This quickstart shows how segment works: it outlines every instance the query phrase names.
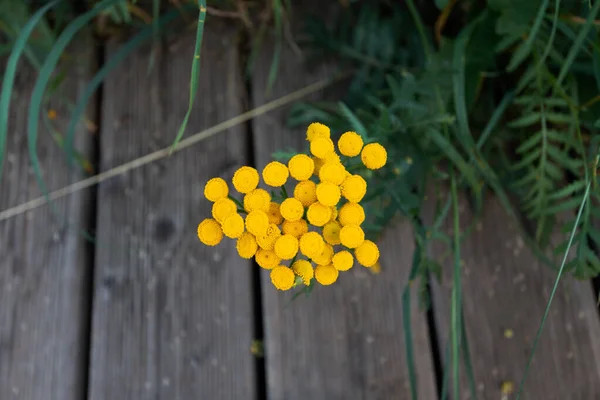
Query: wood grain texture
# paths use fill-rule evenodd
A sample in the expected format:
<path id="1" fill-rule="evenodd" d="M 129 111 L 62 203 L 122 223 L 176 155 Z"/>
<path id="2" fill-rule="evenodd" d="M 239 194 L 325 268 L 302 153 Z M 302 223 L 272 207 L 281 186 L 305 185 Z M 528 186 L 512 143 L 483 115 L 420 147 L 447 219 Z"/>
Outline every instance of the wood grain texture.
<path id="1" fill-rule="evenodd" d="M 267 397 L 273 400 L 316 399 L 410 399 L 403 335 L 401 295 L 409 273 L 413 248 L 413 237 L 409 224 L 399 224 L 389 229 L 380 244 L 382 253 L 381 259 L 383 271 L 378 275 L 374 275 L 364 268 L 356 265 L 351 271 L 341 274 L 338 283 L 328 287 L 316 287 L 309 298 L 302 296 L 285 308 L 293 295 L 276 291 L 271 284 L 268 271 L 261 271 L 263 296 L 267 387 Z M 254 105 L 259 106 L 273 98 L 292 92 L 327 76 L 332 69 L 322 66 L 309 73 L 300 59 L 287 48 L 283 50 L 281 65 L 271 99 L 264 96 L 271 59 L 272 46 L 267 43 L 257 61 L 253 82 Z M 273 151 L 292 148 L 306 152 L 305 130 L 285 128 L 289 107 L 255 118 L 253 128 L 256 164 L 260 171 L 269 162 Z M 412 321 L 419 395 L 424 399 L 435 399 L 435 385 L 425 317 L 418 309 L 415 292 L 413 296 Z M 323 98 L 324 94 L 320 93 L 312 99 Z"/>
<path id="2" fill-rule="evenodd" d="M 501 399 L 500 388 L 503 382 L 512 382 L 518 388 L 557 273 L 538 261 L 525 245 L 514 222 L 496 198 L 488 195 L 481 220 L 475 224 L 475 230 L 465 240 L 460 252 L 464 263 L 462 268 L 463 306 L 468 341 L 474 372 L 478 399 Z M 565 275 L 555 297 L 526 382 L 522 399 L 600 399 L 600 323 L 591 287 L 588 282 L 576 281 Z M 443 280 L 441 285 L 434 285 L 434 304 L 441 349 L 445 349 L 449 335 L 452 262 L 449 258 L 443 265 Z M 460 213 L 461 230 L 472 223 L 474 216 L 465 204 Z M 463 368 L 461 384 L 461 400 L 470 398 L 466 377 Z M 433 257 L 439 256 L 446 248 L 433 245 Z M 452 222 L 448 221 L 448 230 Z"/>
<path id="3" fill-rule="evenodd" d="M 169 157 L 101 184 L 99 189 L 98 236 L 94 296 L 90 399 L 163 399 L 168 400 L 209 399 L 255 399 L 255 376 L 253 356 L 250 352 L 253 327 L 251 264 L 237 256 L 234 242 L 228 239 L 211 249 L 199 242 L 196 233 L 199 221 L 210 216 L 211 203 L 203 197 L 203 186 L 214 175 L 229 179 L 234 171 L 245 162 L 247 145 L 245 127 L 237 126 Z M 150 48 L 135 54 L 105 82 L 102 120 L 101 159 L 104 170 L 171 144 L 187 108 L 191 62 L 193 56 L 194 36 L 185 35 L 175 42 L 161 45 L 157 50 L 154 68 L 148 73 Z M 194 133 L 242 113 L 243 88 L 234 29 L 230 29 L 214 20 L 208 20 L 203 43 L 200 85 L 188 132 Z"/>
<path id="4" fill-rule="evenodd" d="M 63 400 L 81 399 L 85 394 L 89 294 L 87 290 L 92 268 L 90 243 L 85 240 L 82 231 L 89 229 L 93 204 L 89 191 L 83 191 L 54 202 L 57 215 L 53 216 L 48 205 L 0 222 L 0 399 Z M 0 187 L 0 211 L 42 195 L 34 177 L 27 148 L 27 109 L 37 74 L 23 59 L 16 79 L 9 118 L 8 147 Z M 75 65 L 63 66 L 70 72 L 49 106 L 57 112 L 57 118 L 51 124 L 63 133 L 69 123 L 70 113 L 63 100 L 74 101 L 83 90 L 94 69 L 94 58 L 88 41 L 83 46 L 70 48 L 70 53 L 77 61 Z M 68 169 L 65 155 L 40 120 L 38 143 L 38 152 L 48 190 L 57 189 L 82 178 L 81 169 Z M 76 138 L 77 148 L 86 156 L 92 154 L 93 134 L 80 125 Z M 91 111 L 87 117 L 94 119 Z M 95 108 L 92 101 L 90 111 Z"/>

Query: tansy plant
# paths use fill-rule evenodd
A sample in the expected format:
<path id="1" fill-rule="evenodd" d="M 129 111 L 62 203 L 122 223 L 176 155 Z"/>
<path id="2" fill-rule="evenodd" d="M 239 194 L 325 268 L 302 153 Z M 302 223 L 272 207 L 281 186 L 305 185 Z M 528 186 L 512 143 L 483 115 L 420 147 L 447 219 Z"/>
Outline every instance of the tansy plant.
<path id="1" fill-rule="evenodd" d="M 232 181 L 234 189 L 244 196 L 241 202 L 231 195 L 227 182 L 221 178 L 212 178 L 206 184 L 204 190 L 205 197 L 212 202 L 212 218 L 206 218 L 198 225 L 198 236 L 201 242 L 209 246 L 217 246 L 225 236 L 237 241 L 237 253 L 244 259 L 254 258 L 260 267 L 269 270 L 272 283 L 278 290 L 288 290 L 299 285 L 311 286 L 314 278 L 320 285 L 331 285 L 337 280 L 340 271 L 347 271 L 353 267 L 355 259 L 362 266 L 370 268 L 379 261 L 379 249 L 375 243 L 366 239 L 361 225 L 365 220 L 365 212 L 360 204 L 367 191 L 367 181 L 359 174 L 352 174 L 352 170 L 378 170 L 386 164 L 387 153 L 384 147 L 377 143 L 364 144 L 362 136 L 354 132 L 346 132 L 338 139 L 337 146 L 343 159 L 336 153 L 329 127 L 316 122 L 309 125 L 307 132 L 311 155 L 295 154 L 286 165 L 277 161 L 269 162 L 262 171 L 263 182 L 269 189 L 259 188 L 260 173 L 254 168 L 245 165 L 235 172 Z M 291 178 L 297 181 L 290 197 L 286 188 Z"/>

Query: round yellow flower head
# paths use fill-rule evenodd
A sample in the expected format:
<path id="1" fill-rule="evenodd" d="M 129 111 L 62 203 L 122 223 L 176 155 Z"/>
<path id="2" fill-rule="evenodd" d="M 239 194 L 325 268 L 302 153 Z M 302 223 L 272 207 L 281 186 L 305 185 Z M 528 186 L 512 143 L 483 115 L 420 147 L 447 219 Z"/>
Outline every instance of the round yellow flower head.
<path id="1" fill-rule="evenodd" d="M 258 265 L 263 268 L 269 270 L 273 269 L 275 267 L 279 264 L 281 260 L 277 256 L 274 251 L 269 250 L 265 250 L 259 247 L 255 255 L 255 259 Z"/>
<path id="2" fill-rule="evenodd" d="M 337 279 L 339 275 L 339 271 L 331 265 L 317 265 L 314 272 L 315 278 L 321 285 L 330 285 L 334 283 Z"/>
<path id="3" fill-rule="evenodd" d="M 245 195 L 243 201 L 244 209 L 248 212 L 255 210 L 261 210 L 269 213 L 270 209 L 271 199 L 271 195 L 267 191 L 263 189 L 257 188 Z"/>
<path id="4" fill-rule="evenodd" d="M 312 266 L 310 262 L 306 260 L 297 260 L 291 266 L 294 273 L 301 278 L 303 283 L 308 286 L 311 280 L 314 276 L 314 271 Z"/>
<path id="5" fill-rule="evenodd" d="M 366 267 L 372 267 L 378 261 L 380 253 L 378 248 L 376 244 L 369 240 L 365 240 L 362 244 L 355 249 L 355 253 L 357 261 L 362 265 Z"/>
<path id="6" fill-rule="evenodd" d="M 378 169 L 382 167 L 386 164 L 387 158 L 387 153 L 384 147 L 377 143 L 370 143 L 365 146 L 362 150 L 361 155 L 361 159 L 364 165 L 369 169 L 374 170 Z"/>
<path id="7" fill-rule="evenodd" d="M 276 255 L 283 260 L 290 260 L 296 256 L 299 247 L 299 243 L 297 238 L 293 236 L 288 234 L 284 234 L 277 239 L 274 250 Z"/>
<path id="8" fill-rule="evenodd" d="M 322 237 L 316 232 L 311 231 L 301 236 L 299 242 L 299 246 L 301 253 L 305 255 L 306 257 L 311 258 L 320 254 L 325 244 Z"/>
<path id="9" fill-rule="evenodd" d="M 332 246 L 328 244 L 325 244 L 321 253 L 311 259 L 318 265 L 329 265 L 331 262 L 334 251 Z"/>
<path id="10" fill-rule="evenodd" d="M 234 174 L 232 181 L 234 186 L 237 191 L 243 194 L 248 193 L 257 188 L 259 181 L 259 176 L 258 171 L 254 168 L 247 166 L 243 166 L 237 170 Z"/>
<path id="11" fill-rule="evenodd" d="M 230 199 L 225 197 L 220 199 L 213 203 L 212 210 L 212 215 L 215 220 L 222 224 L 226 217 L 237 212 L 237 207 L 235 203 Z"/>
<path id="12" fill-rule="evenodd" d="M 342 164 L 341 160 L 339 155 L 334 151 L 330 153 L 322 160 L 326 163 L 331 163 Z"/>
<path id="13" fill-rule="evenodd" d="M 209 180 L 206 184 L 204 190 L 204 196 L 210 201 L 215 202 L 220 199 L 228 196 L 229 192 L 227 183 L 221 178 L 216 177 Z"/>
<path id="14" fill-rule="evenodd" d="M 246 228 L 249 232 L 258 237 L 265 235 L 269 226 L 269 222 L 267 214 L 261 210 L 254 210 L 247 214 L 245 221 Z"/>
<path id="15" fill-rule="evenodd" d="M 336 206 L 332 206 L 334 207 L 331 207 L 332 213 L 331 217 L 329 221 L 330 222 L 336 221 L 338 216 L 338 210 Z"/>
<path id="16" fill-rule="evenodd" d="M 341 207 L 339 211 L 338 220 L 342 226 L 349 225 L 361 225 L 365 219 L 365 215 L 363 207 L 360 204 L 348 202 Z"/>
<path id="17" fill-rule="evenodd" d="M 324 205 L 318 202 L 317 202 L 310 205 L 307 212 L 307 218 L 310 224 L 315 226 L 320 227 L 324 226 L 330 220 L 332 212 L 330 207 Z"/>
<path id="18" fill-rule="evenodd" d="M 239 238 L 243 234 L 244 230 L 244 220 L 239 214 L 235 213 L 226 217 L 222 224 L 222 229 L 224 234 L 228 237 L 234 239 Z"/>
<path id="19" fill-rule="evenodd" d="M 204 219 L 199 225 L 197 230 L 198 236 L 201 242 L 206 245 L 211 246 L 215 246 L 221 242 L 223 235 L 222 229 L 220 225 L 216 220 L 212 219 Z"/>
<path id="20" fill-rule="evenodd" d="M 310 142 L 310 153 L 319 158 L 324 158 L 334 151 L 334 144 L 330 138 L 323 137 L 319 137 Z"/>
<path id="21" fill-rule="evenodd" d="M 323 228 L 323 236 L 325 241 L 331 245 L 341 244 L 340 237 L 340 233 L 341 227 L 339 223 L 335 221 L 326 224 Z"/>
<path id="22" fill-rule="evenodd" d="M 362 137 L 355 132 L 350 131 L 343 134 L 338 141 L 338 148 L 341 154 L 350 157 L 356 156 L 360 153 L 363 146 L 363 142 Z"/>
<path id="23" fill-rule="evenodd" d="M 307 140 L 310 141 L 314 140 L 316 138 L 320 137 L 324 137 L 329 138 L 330 136 L 330 128 L 323 124 L 316 122 L 314 122 L 309 125 L 307 129 Z"/>
<path id="24" fill-rule="evenodd" d="M 258 248 L 256 239 L 250 232 L 245 232 L 237 239 L 236 246 L 237 251 L 241 258 L 247 259 L 251 259 L 255 254 Z"/>
<path id="25" fill-rule="evenodd" d="M 283 164 L 277 161 L 273 161 L 266 165 L 262 172 L 263 179 L 266 184 L 273 187 L 279 187 L 283 186 L 286 182 L 289 176 L 289 172 L 287 167 Z"/>
<path id="26" fill-rule="evenodd" d="M 341 197 L 340 187 L 330 182 L 322 182 L 317 185 L 316 189 L 316 193 L 317 199 L 321 204 L 329 207 L 333 207 L 337 205 Z M 331 216 L 331 214 L 329 214 L 328 221 Z"/>
<path id="27" fill-rule="evenodd" d="M 335 268 L 340 271 L 346 271 L 353 267 L 354 259 L 352 255 L 349 251 L 343 250 L 334 254 L 332 258 L 332 263 Z"/>
<path id="28" fill-rule="evenodd" d="M 280 210 L 281 214 L 285 220 L 292 221 L 296 221 L 302 218 L 304 212 L 304 208 L 301 202 L 295 198 L 287 198 L 281 203 Z"/>
<path id="29" fill-rule="evenodd" d="M 289 268 L 285 266 L 277 266 L 271 270 L 270 275 L 271 280 L 274 286 L 279 290 L 283 290 L 283 291 L 291 289 L 294 285 L 295 281 L 295 275 L 293 271 Z"/>
<path id="30" fill-rule="evenodd" d="M 347 177 L 346 177 L 341 186 L 341 193 L 348 201 L 352 202 L 357 203 L 361 201 L 365 195 L 367 190 L 367 183 L 362 176 L 358 175 L 352 175 Z"/>
<path id="31" fill-rule="evenodd" d="M 278 203 L 274 202 L 270 202 L 269 210 L 267 214 L 269 219 L 269 222 L 273 224 L 278 225 L 282 223 L 283 222 L 283 218 L 280 212 L 280 206 Z"/>
<path id="32" fill-rule="evenodd" d="M 315 182 L 308 180 L 299 182 L 294 189 L 294 197 L 301 202 L 304 207 L 307 207 L 317 201 L 316 186 Z"/>
<path id="33" fill-rule="evenodd" d="M 309 179 L 312 175 L 314 171 L 314 162 L 312 158 L 307 155 L 303 154 L 299 154 L 294 156 L 289 160 L 288 165 L 289 172 L 291 176 L 295 179 L 299 181 L 304 181 Z"/>
<path id="34" fill-rule="evenodd" d="M 355 225 L 344 225 L 340 231 L 340 240 L 342 245 L 348 248 L 352 249 L 356 248 L 361 245 L 364 241 L 364 232 L 359 226 Z"/>
<path id="35" fill-rule="evenodd" d="M 303 235 L 308 232 L 308 225 L 305 219 L 301 219 L 297 221 L 284 221 L 282 225 L 282 230 L 284 234 L 295 236 L 293 237 L 299 238 Z"/>
<path id="36" fill-rule="evenodd" d="M 336 185 L 339 185 L 343 183 L 346 177 L 345 173 L 346 171 L 342 164 L 334 161 L 328 161 L 320 168 L 319 173 L 319 177 L 322 182 L 330 182 Z"/>
<path id="37" fill-rule="evenodd" d="M 313 175 L 318 177 L 319 175 L 320 169 L 324 164 L 326 161 L 317 157 L 312 157 L 314 164 L 314 171 Z"/>
<path id="38" fill-rule="evenodd" d="M 276 240 L 281 236 L 281 232 L 278 226 L 272 223 L 269 226 L 265 235 L 260 236 L 256 237 L 258 245 L 263 249 L 268 250 L 273 250 Z"/>

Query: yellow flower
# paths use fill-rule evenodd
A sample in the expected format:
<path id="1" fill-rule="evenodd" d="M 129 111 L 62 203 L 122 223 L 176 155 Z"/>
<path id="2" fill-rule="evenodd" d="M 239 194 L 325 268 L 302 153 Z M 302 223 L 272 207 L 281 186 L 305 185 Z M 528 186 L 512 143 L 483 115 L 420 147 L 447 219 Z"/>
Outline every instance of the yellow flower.
<path id="1" fill-rule="evenodd" d="M 330 182 L 336 185 L 339 185 L 343 183 L 346 177 L 345 173 L 345 169 L 341 163 L 336 162 L 328 161 L 320 168 L 319 175 L 321 182 Z"/>
<path id="2" fill-rule="evenodd" d="M 317 232 L 311 231 L 301 236 L 299 242 L 299 246 L 301 253 L 310 258 L 317 256 L 321 253 L 322 249 L 325 245 L 323 239 Z"/>
<path id="3" fill-rule="evenodd" d="M 216 177 L 209 180 L 206 184 L 204 190 L 204 194 L 205 198 L 212 202 L 216 202 L 218 200 L 222 198 L 226 198 L 228 196 L 229 192 L 227 183 L 221 178 Z"/>
<path id="4" fill-rule="evenodd" d="M 334 144 L 330 138 L 323 137 L 319 137 L 310 142 L 310 153 L 319 158 L 324 158 L 334 151 Z"/>
<path id="5" fill-rule="evenodd" d="M 320 169 L 324 164 L 326 161 L 321 159 L 317 157 L 312 157 L 314 164 L 314 176 L 319 176 Z"/>
<path id="6" fill-rule="evenodd" d="M 259 266 L 265 269 L 270 270 L 279 265 L 281 260 L 277 256 L 274 251 L 259 248 L 256 253 L 255 258 L 256 261 Z"/>
<path id="7" fill-rule="evenodd" d="M 334 254 L 332 258 L 332 263 L 335 268 L 340 271 L 346 271 L 353 267 L 354 260 L 352 255 L 349 251 L 343 250 Z"/>
<path id="8" fill-rule="evenodd" d="M 326 224 L 323 228 L 323 234 L 324 240 L 328 243 L 332 245 L 336 245 L 341 243 L 340 238 L 340 233 L 341 227 L 338 222 L 333 221 Z"/>
<path id="9" fill-rule="evenodd" d="M 323 161 L 326 163 L 330 163 L 342 164 L 341 160 L 338 154 L 335 153 L 335 151 L 333 151 L 324 157 Z"/>
<path id="10" fill-rule="evenodd" d="M 294 156 L 289 160 L 288 165 L 290 175 L 295 179 L 299 181 L 304 181 L 310 178 L 314 171 L 314 162 L 312 158 L 307 155 L 303 154 L 299 154 Z"/>
<path id="11" fill-rule="evenodd" d="M 246 228 L 249 232 L 258 237 L 265 235 L 269 226 L 269 222 L 267 214 L 261 210 L 254 210 L 249 213 L 246 217 L 245 222 Z"/>
<path id="12" fill-rule="evenodd" d="M 280 206 L 278 203 L 274 202 L 270 202 L 270 205 L 268 213 L 267 213 L 269 220 L 270 223 L 277 225 L 281 224 L 283 222 L 283 218 L 280 212 Z"/>
<path id="13" fill-rule="evenodd" d="M 244 230 L 244 220 L 239 214 L 235 213 L 230 215 L 225 218 L 222 224 L 222 229 L 224 234 L 228 237 L 233 239 L 238 238 L 243 234 Z"/>
<path id="14" fill-rule="evenodd" d="M 336 220 L 338 216 L 338 210 L 336 206 L 332 206 L 334 207 L 331 207 L 332 213 L 331 217 L 329 221 L 330 222 L 332 222 Z"/>
<path id="15" fill-rule="evenodd" d="M 293 271 L 289 268 L 285 266 L 277 266 L 271 270 L 270 275 L 271 280 L 274 286 L 279 290 L 287 290 L 291 289 L 294 285 L 295 281 L 295 275 Z"/>
<path id="16" fill-rule="evenodd" d="M 334 265 L 317 265 L 314 272 L 315 278 L 321 285 L 330 285 L 334 283 L 337 279 L 339 275 L 339 271 L 332 266 Z"/>
<path id="17" fill-rule="evenodd" d="M 301 202 L 304 207 L 307 207 L 317 201 L 316 186 L 315 182 L 308 180 L 299 182 L 294 189 L 294 197 Z"/>
<path id="18" fill-rule="evenodd" d="M 365 215 L 363 207 L 360 204 L 348 202 L 341 207 L 339 211 L 338 220 L 342 226 L 349 225 L 359 225 L 363 223 L 365 219 Z"/>
<path id="19" fill-rule="evenodd" d="M 294 273 L 301 278 L 303 283 L 308 286 L 311 280 L 314 276 L 314 271 L 312 266 L 310 262 L 306 260 L 297 260 L 291 266 Z"/>
<path id="20" fill-rule="evenodd" d="M 347 132 L 342 135 L 338 141 L 338 148 L 340 151 L 340 153 L 346 156 L 351 157 L 357 156 L 360 153 L 363 146 L 363 141 L 360 135 L 355 132 Z"/>
<path id="21" fill-rule="evenodd" d="M 377 245 L 373 242 L 369 240 L 365 240 L 362 244 L 355 249 L 355 255 L 358 262 L 362 265 L 366 267 L 371 267 L 377 263 L 380 254 Z"/>
<path id="22" fill-rule="evenodd" d="M 311 259 L 317 264 L 320 265 L 329 265 L 331 262 L 334 251 L 332 246 L 328 244 L 325 244 L 321 253 Z"/>
<path id="23" fill-rule="evenodd" d="M 267 191 L 263 189 L 257 188 L 245 195 L 243 201 L 244 209 L 248 212 L 255 210 L 261 210 L 269 213 L 270 209 L 271 199 L 271 195 Z"/>
<path id="24" fill-rule="evenodd" d="M 364 232 L 359 226 L 355 225 L 344 225 L 340 231 L 340 240 L 342 245 L 348 248 L 354 249 L 363 244 L 364 240 Z"/>
<path id="25" fill-rule="evenodd" d="M 212 219 L 204 219 L 199 225 L 197 231 L 200 241 L 206 245 L 211 246 L 215 246 L 219 244 L 222 239 L 223 235 L 222 228 L 216 220 Z"/>
<path id="26" fill-rule="evenodd" d="M 293 258 L 297 254 L 299 246 L 298 239 L 290 234 L 286 234 L 279 237 L 275 243 L 275 247 L 274 250 L 276 255 L 283 260 L 289 260 Z"/>
<path id="27" fill-rule="evenodd" d="M 265 235 L 260 236 L 256 237 L 258 245 L 263 249 L 268 250 L 273 250 L 275 243 L 279 236 L 281 236 L 281 232 L 278 226 L 272 223 L 269 226 Z"/>
<path id="28" fill-rule="evenodd" d="M 237 251 L 241 258 L 248 259 L 252 258 L 255 254 L 258 248 L 256 239 L 250 232 L 245 232 L 237 239 L 236 246 Z"/>
<path id="29" fill-rule="evenodd" d="M 285 220 L 292 221 L 296 221 L 302 218 L 304 212 L 304 208 L 301 202 L 295 198 L 287 198 L 281 203 L 280 210 L 281 214 Z"/>
<path id="30" fill-rule="evenodd" d="M 288 234 L 293 236 L 299 238 L 303 235 L 308 232 L 308 225 L 305 219 L 301 219 L 297 221 L 284 221 L 282 225 L 282 230 L 284 234 Z"/>
<path id="31" fill-rule="evenodd" d="M 361 201 L 365 195 L 367 190 L 367 183 L 362 176 L 358 175 L 352 175 L 347 177 L 346 177 L 341 186 L 341 193 L 348 201 L 352 202 L 357 203 Z"/>
<path id="32" fill-rule="evenodd" d="M 370 143 L 365 146 L 362 150 L 361 155 L 361 159 L 364 165 L 368 168 L 372 170 L 378 169 L 382 167 L 386 164 L 387 158 L 387 153 L 384 147 L 377 143 Z"/>
<path id="33" fill-rule="evenodd" d="M 215 220 L 222 224 L 226 217 L 233 214 L 237 213 L 237 207 L 235 203 L 230 199 L 225 197 L 218 200 L 213 204 L 212 209 L 212 215 Z"/>
<path id="34" fill-rule="evenodd" d="M 234 186 L 237 191 L 243 194 L 248 193 L 257 188 L 259 181 L 259 176 L 258 171 L 254 168 L 247 166 L 243 166 L 234 173 L 232 181 Z"/>
<path id="35" fill-rule="evenodd" d="M 316 192 L 317 200 L 322 204 L 329 207 L 332 207 L 337 205 L 341 197 L 340 187 L 330 182 L 320 182 L 316 188 Z M 331 216 L 329 214 L 328 221 Z"/>
<path id="36" fill-rule="evenodd" d="M 324 137 L 329 138 L 330 136 L 330 128 L 323 124 L 316 122 L 314 122 L 309 125 L 307 129 L 307 140 L 310 141 L 314 140 L 316 138 L 320 137 Z"/>
<path id="37" fill-rule="evenodd" d="M 283 164 L 277 161 L 273 161 L 266 165 L 262 172 L 263 179 L 266 184 L 273 187 L 279 187 L 283 186 L 286 182 L 289 176 L 289 172 L 287 167 Z"/>
<path id="38" fill-rule="evenodd" d="M 315 226 L 320 227 L 324 226 L 330 219 L 332 213 L 331 208 L 317 202 L 309 206 L 307 213 L 307 218 L 310 224 Z"/>

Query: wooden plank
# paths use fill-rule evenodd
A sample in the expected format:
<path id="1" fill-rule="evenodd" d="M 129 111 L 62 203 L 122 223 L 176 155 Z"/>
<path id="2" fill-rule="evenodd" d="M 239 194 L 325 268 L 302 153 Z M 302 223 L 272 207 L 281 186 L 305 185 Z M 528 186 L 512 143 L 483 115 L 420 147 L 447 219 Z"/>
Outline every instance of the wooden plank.
<path id="1" fill-rule="evenodd" d="M 476 223 L 476 229 L 465 241 L 461 249 L 462 258 L 464 262 L 462 278 L 464 315 L 478 398 L 501 398 L 501 386 L 503 382 L 512 382 L 516 391 L 522 376 L 556 276 L 555 272 L 539 262 L 526 247 L 514 222 L 496 198 L 489 196 L 486 201 L 481 221 Z M 600 323 L 590 284 L 565 276 L 555 297 L 525 385 L 524 399 L 591 399 L 600 397 Z M 443 284 L 433 286 L 433 297 L 441 349 L 446 349 L 449 332 L 450 296 L 452 277 L 452 260 L 448 259 L 443 264 Z M 461 230 L 472 223 L 474 216 L 465 203 L 460 212 Z M 470 398 L 466 377 L 463 368 L 461 383 L 461 398 Z M 441 246 L 433 246 L 434 257 L 438 256 L 446 249 Z M 450 229 L 452 221 L 448 221 L 446 228 Z"/>
<path id="2" fill-rule="evenodd" d="M 47 206 L 0 222 L 0 399 L 62 400 L 81 399 L 85 394 L 89 300 L 88 286 L 92 264 L 90 244 L 84 238 L 82 231 L 90 228 L 93 206 L 91 191 L 82 191 L 55 202 L 56 219 Z M 37 72 L 23 64 L 19 69 L 12 100 L 9 121 L 8 146 L 0 188 L 0 211 L 41 195 L 30 162 L 27 145 L 27 111 Z M 51 106 L 58 114 L 52 125 L 63 133 L 69 123 L 70 111 L 59 99 L 74 101 L 83 90 L 94 68 L 94 58 L 89 41 L 82 46 L 70 48 L 70 54 L 77 63 L 68 67 L 69 74 L 54 97 Z M 65 155 L 41 121 L 38 142 L 38 152 L 45 179 L 49 190 L 57 189 L 82 178 L 81 169 L 68 169 Z M 93 155 L 94 136 L 81 126 L 76 135 L 76 146 L 87 156 Z M 93 118 L 93 102 L 87 117 Z"/>
<path id="3" fill-rule="evenodd" d="M 413 249 L 413 236 L 409 225 L 402 223 L 388 229 L 381 244 L 383 270 L 380 275 L 374 275 L 360 265 L 341 275 L 337 283 L 329 287 L 317 287 L 308 298 L 303 296 L 284 309 L 292 294 L 278 292 L 272 287 L 268 271 L 261 271 L 265 322 L 265 338 L 267 393 L 269 399 L 409 399 L 410 393 L 403 335 L 401 294 L 408 277 Z M 270 161 L 272 151 L 290 148 L 306 151 L 305 132 L 301 129 L 288 129 L 285 122 L 290 108 L 284 108 L 257 118 L 253 122 L 253 129 L 256 164 L 260 170 Z M 425 317 L 418 309 L 417 294 L 413 293 L 412 321 L 419 395 L 424 399 L 435 399 L 435 386 Z M 286 47 L 281 56 L 281 65 L 272 98 L 281 96 L 310 84 L 328 75 L 331 69 L 324 66 L 316 67 L 312 73 L 307 72 L 304 63 Z M 253 99 L 256 107 L 272 99 L 264 96 L 271 59 L 272 44 L 266 44 L 257 60 L 253 83 Z M 322 98 L 324 94 L 320 93 L 312 99 Z"/>
<path id="4" fill-rule="evenodd" d="M 204 182 L 217 175 L 229 180 L 234 171 L 246 161 L 247 142 L 244 126 L 237 126 L 167 158 L 103 183 L 99 189 L 98 236 L 95 278 L 90 399 L 254 399 L 256 386 L 253 356 L 250 352 L 253 328 L 251 263 L 238 258 L 233 240 L 225 240 L 215 248 L 204 247 L 196 237 L 198 222 L 210 215 L 211 205 L 203 196 Z M 136 53 L 105 82 L 101 134 L 101 166 L 107 169 L 171 144 L 187 107 L 190 71 L 194 42 L 193 35 L 185 35 L 173 43 L 163 44 L 158 50 L 153 68 L 149 73 L 150 48 Z M 234 30 L 210 18 L 205 29 L 199 90 L 188 131 L 194 133 L 242 113 L 243 86 Z M 108 54 L 114 53 L 115 47 L 111 46 Z"/>

